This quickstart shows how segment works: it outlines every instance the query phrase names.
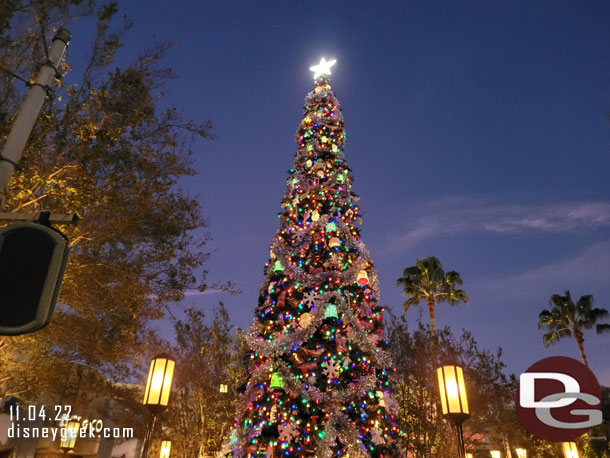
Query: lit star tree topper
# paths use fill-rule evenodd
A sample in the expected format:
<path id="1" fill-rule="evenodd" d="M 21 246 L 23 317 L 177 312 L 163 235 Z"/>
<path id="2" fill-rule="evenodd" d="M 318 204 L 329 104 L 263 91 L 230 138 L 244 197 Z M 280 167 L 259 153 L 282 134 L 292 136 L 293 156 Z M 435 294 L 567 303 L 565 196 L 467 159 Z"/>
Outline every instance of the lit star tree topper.
<path id="1" fill-rule="evenodd" d="M 314 80 L 323 75 L 330 75 L 331 73 L 330 68 L 336 63 L 335 59 L 328 61 L 325 60 L 325 58 L 322 58 L 319 64 L 310 67 L 310 71 L 314 72 Z"/>

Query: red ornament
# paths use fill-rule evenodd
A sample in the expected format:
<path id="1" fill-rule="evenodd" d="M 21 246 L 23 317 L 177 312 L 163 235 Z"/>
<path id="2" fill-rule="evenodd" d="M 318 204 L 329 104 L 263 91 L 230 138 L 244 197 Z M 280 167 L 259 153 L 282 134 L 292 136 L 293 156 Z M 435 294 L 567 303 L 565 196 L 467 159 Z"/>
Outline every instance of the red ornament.
<path id="1" fill-rule="evenodd" d="M 286 291 L 283 291 L 279 294 L 277 303 L 278 307 L 283 308 L 285 307 L 285 305 Z"/>

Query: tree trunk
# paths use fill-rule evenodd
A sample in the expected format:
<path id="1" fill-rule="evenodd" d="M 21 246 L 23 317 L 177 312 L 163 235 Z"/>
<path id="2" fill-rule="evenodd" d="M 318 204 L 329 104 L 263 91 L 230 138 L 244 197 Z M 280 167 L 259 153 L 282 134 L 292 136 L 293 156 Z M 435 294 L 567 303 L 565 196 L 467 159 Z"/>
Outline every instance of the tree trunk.
<path id="1" fill-rule="evenodd" d="M 589 367 L 588 361 L 587 359 L 584 348 L 584 338 L 581 330 L 580 329 L 576 329 L 575 331 L 574 329 L 574 335 L 575 339 L 577 342 L 580 354 L 584 364 L 588 369 Z"/>
<path id="2" fill-rule="evenodd" d="M 433 296 L 429 296 L 427 299 L 427 304 L 429 313 L 430 321 L 430 331 L 432 336 L 434 337 L 435 335 L 435 301 Z"/>

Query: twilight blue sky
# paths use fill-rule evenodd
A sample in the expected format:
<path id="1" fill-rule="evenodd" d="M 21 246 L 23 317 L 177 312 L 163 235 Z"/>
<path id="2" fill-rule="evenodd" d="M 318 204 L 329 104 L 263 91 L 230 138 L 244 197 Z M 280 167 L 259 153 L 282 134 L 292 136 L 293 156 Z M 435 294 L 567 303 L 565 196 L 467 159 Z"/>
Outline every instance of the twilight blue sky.
<path id="1" fill-rule="evenodd" d="M 217 139 L 197 144 L 199 177 L 182 181 L 182 187 L 199 197 L 213 236 L 210 278 L 236 281 L 244 293 L 233 297 L 212 292 L 189 295 L 183 303 L 208 308 L 223 299 L 236 325 L 247 327 L 252 318 L 285 184 L 296 148 L 294 138 L 305 94 L 314 87 L 309 67 L 323 56 L 337 59 L 331 82 L 342 104 L 348 137 L 346 156 L 355 176 L 354 191 L 361 195 L 363 241 L 369 246 L 381 278 L 381 300 L 399 314 L 404 301 L 394 283 L 404 268 L 420 257 L 437 256 L 447 269 L 459 270 L 472 301 L 465 307 L 437 307 L 437 325 L 471 329 L 483 348 L 503 347 L 509 370 L 518 374 L 540 358 L 553 355 L 579 356 L 573 340 L 545 350 L 536 317 L 552 293 L 593 294 L 597 305 L 610 308 L 610 120 L 610 4 L 603 1 L 346 1 L 153 1 L 122 1 L 119 10 L 135 22 L 119 60 L 126 63 L 154 37 L 181 43 L 165 60 L 179 75 L 169 86 L 163 103 L 180 108 L 194 120 L 212 119 Z M 592 368 L 602 383 L 610 386 L 610 335 L 587 334 L 584 340 Z M 69 62 L 78 69 L 91 34 L 89 22 L 68 24 L 73 33 Z M 418 311 L 406 315 L 414 323 Z"/>

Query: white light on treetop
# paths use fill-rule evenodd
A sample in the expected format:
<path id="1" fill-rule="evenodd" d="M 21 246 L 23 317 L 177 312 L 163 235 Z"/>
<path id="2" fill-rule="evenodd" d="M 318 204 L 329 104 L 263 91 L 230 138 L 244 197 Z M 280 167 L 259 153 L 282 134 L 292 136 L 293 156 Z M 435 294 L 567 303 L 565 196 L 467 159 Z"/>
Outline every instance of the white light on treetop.
<path id="1" fill-rule="evenodd" d="M 330 68 L 336 63 L 335 59 L 328 61 L 325 60 L 325 58 L 322 58 L 319 64 L 314 66 L 310 67 L 310 71 L 314 71 L 314 80 L 323 75 L 330 75 L 331 73 Z"/>

